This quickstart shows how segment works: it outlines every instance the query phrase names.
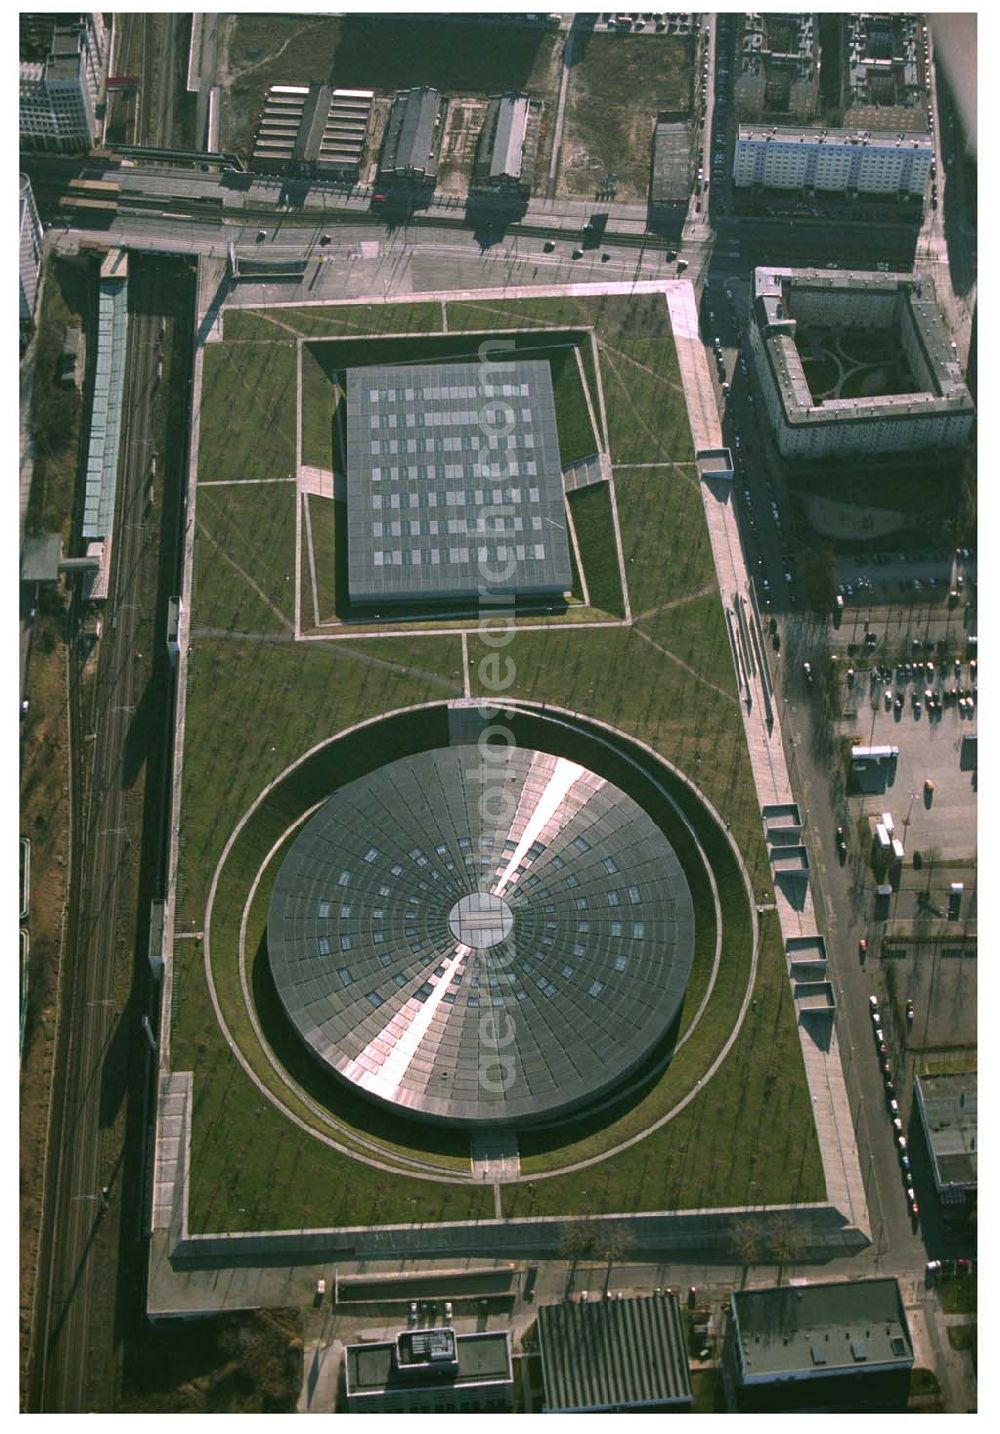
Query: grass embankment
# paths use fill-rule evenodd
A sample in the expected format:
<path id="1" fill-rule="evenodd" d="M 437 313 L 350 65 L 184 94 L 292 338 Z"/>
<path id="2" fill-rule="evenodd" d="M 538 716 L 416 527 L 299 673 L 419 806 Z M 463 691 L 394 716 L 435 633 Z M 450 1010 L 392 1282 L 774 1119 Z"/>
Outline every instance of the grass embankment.
<path id="1" fill-rule="evenodd" d="M 294 341 L 279 338 L 264 342 L 221 343 L 205 346 L 198 462 L 198 481 L 241 481 L 293 477 L 295 460 L 296 358 Z"/>
<path id="2" fill-rule="evenodd" d="M 517 670 L 511 693 L 588 713 L 663 753 L 698 784 L 732 828 L 756 891 L 769 887 L 769 873 L 739 711 L 731 655 L 706 537 L 666 309 L 661 296 L 605 296 L 599 299 L 448 305 L 449 345 L 462 328 L 552 328 L 596 334 L 601 374 L 592 371 L 589 335 L 580 350 L 596 410 L 599 378 L 608 402 L 613 464 L 665 466 L 619 468 L 616 477 L 626 570 L 638 622 L 630 629 L 576 630 L 565 624 L 540 632 L 517 632 L 506 650 Z M 238 635 L 259 619 L 261 596 L 234 574 L 228 637 L 199 637 L 189 678 L 177 931 L 201 930 L 211 875 L 233 826 L 268 781 L 313 744 L 368 716 L 461 692 L 459 640 L 412 633 L 389 641 L 295 644 L 276 631 L 255 642 Z M 628 1151 L 582 1173 L 504 1189 L 504 1213 L 562 1213 L 822 1198 L 821 1169 L 776 923 L 766 919 L 753 1006 L 725 1065 L 681 1115 Z M 428 1219 L 453 1218 L 478 1208 L 475 1190 L 384 1176 L 327 1148 L 277 1113 L 242 1073 L 215 1027 L 200 975 L 200 942 L 183 942 L 177 985 L 174 1066 L 197 1071 L 192 1216 L 195 1229 L 410 1219 L 414 1202 L 435 1190 Z M 548 1169 L 607 1150 L 668 1110 L 708 1067 L 732 1029 L 750 971 L 751 930 L 742 881 L 724 837 L 680 787 L 678 797 L 703 829 L 725 913 L 723 958 L 717 987 L 703 1020 L 662 1078 L 591 1120 L 523 1139 L 525 1171 Z M 291 821 L 357 767 L 334 772 L 319 762 L 298 773 L 255 818 L 232 852 L 219 885 L 211 929 L 213 966 L 228 1019 L 248 1035 L 238 989 L 238 932 L 246 895 L 263 859 Z M 310 1090 L 323 1073 L 306 1069 L 275 1021 L 261 945 L 267 878 L 249 916 L 251 971 L 266 1034 Z M 234 515 L 226 541 L 274 607 L 286 598 L 285 570 L 277 557 L 254 562 L 252 524 Z M 692 982 L 680 1025 L 685 1030 L 708 979 L 715 944 L 706 895 L 692 876 L 701 916 Z M 594 567 L 610 517 L 589 497 L 582 508 L 588 579 L 611 606 L 611 568 Z M 339 1114 L 356 1139 L 401 1140 L 371 1112 L 342 1105 Z M 446 1163 L 455 1152 L 421 1134 L 408 1148 Z M 270 407 L 264 420 L 294 434 L 294 386 L 291 417 Z M 475 692 L 484 645 L 473 635 L 469 654 Z M 371 745 L 363 760 L 385 760 L 390 749 Z M 272 350 L 279 346 L 235 342 L 234 349 Z"/>
<path id="3" fill-rule="evenodd" d="M 294 620 L 295 486 L 291 481 L 271 484 L 250 484 L 199 488 L 195 513 L 198 533 L 192 607 L 196 617 L 196 631 L 215 630 L 272 633 L 291 632 Z"/>
<path id="4" fill-rule="evenodd" d="M 591 607 L 617 617 L 625 616 L 617 549 L 615 542 L 610 492 L 606 483 L 599 483 L 570 493 L 568 499 L 584 570 L 586 574 Z"/>

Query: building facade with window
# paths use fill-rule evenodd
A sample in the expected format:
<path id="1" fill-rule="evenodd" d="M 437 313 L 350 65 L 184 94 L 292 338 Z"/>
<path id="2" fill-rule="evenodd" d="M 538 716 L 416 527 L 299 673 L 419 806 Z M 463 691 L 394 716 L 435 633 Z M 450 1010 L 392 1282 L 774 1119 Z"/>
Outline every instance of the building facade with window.
<path id="1" fill-rule="evenodd" d="M 19 308 L 19 315 L 22 328 L 30 328 L 33 323 L 38 290 L 42 255 L 43 231 L 34 200 L 30 182 L 26 176 L 20 175 L 20 181 Z"/>
<path id="2" fill-rule="evenodd" d="M 932 135 L 922 133 L 800 129 L 777 126 L 764 127 L 740 125 L 734 155 L 733 176 L 736 187 L 923 197 L 934 156 Z"/>
<path id="3" fill-rule="evenodd" d="M 71 153 L 87 149 L 99 138 L 99 113 L 107 75 L 108 39 L 102 16 L 98 12 L 60 17 L 52 26 L 48 52 L 44 59 L 22 58 L 19 69 L 20 139 L 23 149 Z M 35 54 L 45 31 L 42 25 L 22 26 L 21 39 L 26 53 Z"/>

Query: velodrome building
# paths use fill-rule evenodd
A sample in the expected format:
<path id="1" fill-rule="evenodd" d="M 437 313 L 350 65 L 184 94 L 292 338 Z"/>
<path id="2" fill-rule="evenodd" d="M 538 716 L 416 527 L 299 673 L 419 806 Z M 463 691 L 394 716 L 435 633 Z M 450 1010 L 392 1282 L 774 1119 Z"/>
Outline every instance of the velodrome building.
<path id="1" fill-rule="evenodd" d="M 902 274 L 767 267 L 755 269 L 750 298 L 749 345 L 755 373 L 780 454 L 791 457 L 959 447 L 970 437 L 975 409 L 956 353 L 940 314 L 932 281 Z M 902 393 L 873 392 L 852 397 L 814 397 L 808 382 L 800 348 L 803 329 L 848 335 L 887 330 L 914 378 L 913 391 Z"/>

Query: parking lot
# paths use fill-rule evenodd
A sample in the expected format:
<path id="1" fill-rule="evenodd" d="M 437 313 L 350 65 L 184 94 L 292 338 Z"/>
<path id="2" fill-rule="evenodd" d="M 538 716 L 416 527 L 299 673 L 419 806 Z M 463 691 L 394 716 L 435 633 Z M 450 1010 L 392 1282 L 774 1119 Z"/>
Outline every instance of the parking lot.
<path id="1" fill-rule="evenodd" d="M 907 1028 L 904 1010 L 897 1011 L 898 1028 L 905 1033 L 906 1048 L 919 1069 L 921 1062 L 935 1053 L 975 1047 L 977 1038 L 977 966 L 976 945 L 946 938 L 916 943 L 906 942 L 885 948 L 887 988 L 891 987 L 897 1004 L 908 998 L 913 1002 L 913 1023 Z"/>
<path id="2" fill-rule="evenodd" d="M 870 682 L 867 666 L 858 674 L 852 688 L 845 683 L 846 711 L 854 704 L 856 715 L 843 717 L 839 729 L 842 735 L 854 737 L 862 745 L 899 747 L 891 786 L 881 795 L 857 795 L 849 800 L 855 817 L 890 811 L 906 852 L 906 864 L 910 866 L 914 850 L 937 861 L 973 860 L 977 849 L 975 744 L 964 740 L 977 735 L 977 708 L 960 713 L 957 701 L 942 703 L 941 712 L 928 712 L 924 698 L 929 678 Z M 969 666 L 966 662 L 957 678 L 953 668 L 936 670 L 931 690 L 937 693 L 958 683 L 969 691 Z M 891 692 L 892 710 L 885 709 L 885 691 Z M 896 706 L 896 694 L 904 694 L 902 708 Z M 946 669 L 949 675 L 943 683 L 937 674 Z M 928 780 L 933 783 L 933 792 L 924 789 Z M 918 693 L 919 714 L 913 702 Z"/>

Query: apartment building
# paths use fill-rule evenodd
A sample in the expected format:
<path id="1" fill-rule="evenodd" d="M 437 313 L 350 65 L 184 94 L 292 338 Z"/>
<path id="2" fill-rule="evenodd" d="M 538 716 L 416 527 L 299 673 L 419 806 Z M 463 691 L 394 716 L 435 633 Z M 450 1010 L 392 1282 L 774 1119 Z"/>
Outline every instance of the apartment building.
<path id="1" fill-rule="evenodd" d="M 740 125 L 734 154 L 733 175 L 736 188 L 757 187 L 784 190 L 923 196 L 934 156 L 932 135 L 925 133 L 914 133 L 803 129 L 777 126 L 761 127 Z"/>

